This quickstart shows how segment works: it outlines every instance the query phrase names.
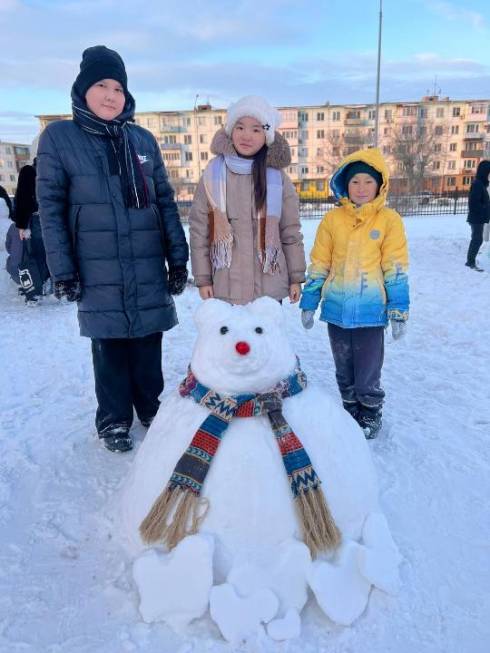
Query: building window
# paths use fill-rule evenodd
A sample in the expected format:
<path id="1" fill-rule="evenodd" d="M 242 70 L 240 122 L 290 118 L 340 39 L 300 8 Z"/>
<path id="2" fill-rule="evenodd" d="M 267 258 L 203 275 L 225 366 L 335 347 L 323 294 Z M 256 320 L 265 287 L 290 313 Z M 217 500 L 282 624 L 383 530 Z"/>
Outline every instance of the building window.
<path id="1" fill-rule="evenodd" d="M 439 126 L 436 126 L 434 131 L 435 135 L 435 136 L 439 136 L 443 135 L 443 128 L 441 125 L 437 125 Z"/>
<path id="2" fill-rule="evenodd" d="M 299 149 L 299 153 L 297 154 L 301 157 L 307 157 L 308 155 L 308 148 L 304 147 L 300 148 Z"/>
<path id="3" fill-rule="evenodd" d="M 452 135 L 456 135 L 459 134 L 459 125 L 453 125 L 451 128 L 451 133 Z"/>
<path id="4" fill-rule="evenodd" d="M 456 161 L 452 160 L 450 161 L 448 161 L 448 170 L 455 170 L 456 168 Z"/>
<path id="5" fill-rule="evenodd" d="M 456 184 L 456 178 L 454 177 L 448 177 L 447 180 L 447 186 L 455 186 Z"/>
<path id="6" fill-rule="evenodd" d="M 324 172 L 324 166 L 317 166 L 316 170 L 317 172 L 317 174 L 323 174 Z M 317 190 L 323 190 L 323 188 L 318 188 L 318 181 L 317 183 Z M 319 182 L 322 183 L 323 185 L 323 182 Z"/>
<path id="7" fill-rule="evenodd" d="M 463 185 L 469 185 L 471 182 L 471 177 L 465 176 L 463 178 Z"/>
<path id="8" fill-rule="evenodd" d="M 468 124 L 466 127 L 466 132 L 469 133 L 478 133 L 479 129 L 479 125 L 477 124 Z"/>
<path id="9" fill-rule="evenodd" d="M 193 160 L 193 156 L 192 152 L 185 152 L 185 161 L 188 162 L 192 161 Z"/>
<path id="10" fill-rule="evenodd" d="M 308 174 L 309 170 L 307 166 L 302 166 L 301 169 L 301 174 Z"/>
<path id="11" fill-rule="evenodd" d="M 474 169 L 476 166 L 476 161 L 473 159 L 466 159 L 464 162 L 464 168 L 469 169 Z"/>
<path id="12" fill-rule="evenodd" d="M 452 114 L 453 117 L 458 117 L 461 115 L 461 111 L 460 107 L 453 107 Z"/>
<path id="13" fill-rule="evenodd" d="M 434 152 L 436 153 L 440 153 L 442 149 L 442 147 L 441 143 L 435 143 L 434 146 Z"/>
<path id="14" fill-rule="evenodd" d="M 206 117 L 204 116 L 199 116 L 198 119 L 198 125 L 201 126 L 205 126 L 206 122 Z"/>
<path id="15" fill-rule="evenodd" d="M 370 120 L 374 120 L 376 117 L 376 110 L 369 110 L 368 113 L 368 119 Z"/>
<path id="16" fill-rule="evenodd" d="M 454 152 L 458 151 L 457 150 L 457 143 L 450 143 L 449 147 L 449 151 Z"/>
<path id="17" fill-rule="evenodd" d="M 178 169 L 172 168 L 174 169 L 170 169 L 170 177 L 173 179 L 178 179 L 179 177 L 179 173 Z"/>
<path id="18" fill-rule="evenodd" d="M 340 111 L 333 111 L 332 114 L 332 121 L 340 121 L 341 117 L 340 116 Z"/>
<path id="19" fill-rule="evenodd" d="M 432 167 L 434 171 L 435 171 L 440 169 L 440 161 L 433 161 L 433 163 Z"/>
<path id="20" fill-rule="evenodd" d="M 318 112 L 317 115 L 317 121 L 324 121 L 324 112 Z"/>
<path id="21" fill-rule="evenodd" d="M 208 159 L 208 152 L 206 151 L 204 152 L 200 152 L 200 157 L 201 161 L 207 161 Z"/>
<path id="22" fill-rule="evenodd" d="M 360 111 L 355 110 L 351 110 L 346 113 L 346 119 L 356 119 L 354 120 L 360 119 Z"/>
<path id="23" fill-rule="evenodd" d="M 165 144 L 176 144 L 177 140 L 175 135 L 165 135 L 163 139 Z"/>
<path id="24" fill-rule="evenodd" d="M 309 117 L 309 116 L 308 112 L 301 111 L 299 112 L 298 113 L 298 119 L 300 122 L 304 122 L 308 121 Z"/>
<path id="25" fill-rule="evenodd" d="M 392 120 L 392 110 L 386 109 L 384 112 L 384 116 L 385 120 L 390 121 Z"/>
<path id="26" fill-rule="evenodd" d="M 9 168 L 13 168 L 13 162 L 11 161 L 7 161 L 7 167 Z"/>
<path id="27" fill-rule="evenodd" d="M 404 125 L 402 128 L 402 134 L 406 136 L 412 134 L 412 126 L 410 125 Z"/>
<path id="28" fill-rule="evenodd" d="M 324 131 L 322 128 L 321 130 L 317 130 L 317 139 L 324 139 L 325 136 Z"/>
<path id="29" fill-rule="evenodd" d="M 415 116 L 417 112 L 417 107 L 415 106 L 407 106 L 403 107 L 402 115 L 405 116 Z"/>
<path id="30" fill-rule="evenodd" d="M 186 172 L 186 178 L 188 179 L 193 177 L 193 170 L 191 169 L 187 169 Z"/>
<path id="31" fill-rule="evenodd" d="M 214 122 L 215 126 L 219 126 L 222 125 L 222 116 L 215 116 L 214 118 Z"/>
<path id="32" fill-rule="evenodd" d="M 6 147 L 5 149 L 5 153 L 7 154 L 11 154 L 11 149 L 10 147 Z"/>
<path id="33" fill-rule="evenodd" d="M 184 144 L 188 145 L 192 144 L 192 136 L 190 135 L 184 135 Z"/>
<path id="34" fill-rule="evenodd" d="M 15 175 L 11 175 L 13 174 L 9 175 L 10 179 L 11 182 L 15 182 Z"/>
<path id="35" fill-rule="evenodd" d="M 427 118 L 428 113 L 428 109 L 425 107 L 419 107 L 419 116 L 422 120 L 423 119 Z"/>
<path id="36" fill-rule="evenodd" d="M 191 126 L 191 118 L 187 117 L 186 119 L 185 117 L 185 122 L 186 126 Z"/>
<path id="37" fill-rule="evenodd" d="M 436 118 L 443 118 L 444 116 L 444 108 L 439 107 L 437 108 L 436 109 Z"/>
<path id="38" fill-rule="evenodd" d="M 316 181 L 316 190 L 320 192 L 323 192 L 325 189 L 325 183 L 323 180 L 320 180 Z M 323 170 L 322 171 L 323 173 Z"/>

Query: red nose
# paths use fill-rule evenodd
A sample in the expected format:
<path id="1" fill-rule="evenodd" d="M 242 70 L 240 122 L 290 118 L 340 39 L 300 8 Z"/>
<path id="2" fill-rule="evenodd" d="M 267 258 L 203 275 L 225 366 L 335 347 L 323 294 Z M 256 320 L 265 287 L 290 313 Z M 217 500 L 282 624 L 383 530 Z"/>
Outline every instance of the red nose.
<path id="1" fill-rule="evenodd" d="M 245 341 L 241 341 L 237 343 L 236 342 L 235 348 L 237 352 L 241 355 L 245 355 L 249 353 L 250 349 L 250 345 L 246 342 Z"/>

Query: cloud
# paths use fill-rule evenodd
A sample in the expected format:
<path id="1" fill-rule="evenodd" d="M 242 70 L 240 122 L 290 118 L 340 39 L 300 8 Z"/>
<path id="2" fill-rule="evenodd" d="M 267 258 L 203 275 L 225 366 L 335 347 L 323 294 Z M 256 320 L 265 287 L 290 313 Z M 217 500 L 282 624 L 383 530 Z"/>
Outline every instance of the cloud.
<path id="1" fill-rule="evenodd" d="M 469 9 L 462 8 L 460 4 L 456 5 L 450 2 L 443 0 L 429 0 L 426 5 L 430 9 L 435 13 L 449 21 L 458 22 L 469 24 L 473 29 L 482 30 L 489 28 L 487 22 L 483 14 L 477 12 Z"/>

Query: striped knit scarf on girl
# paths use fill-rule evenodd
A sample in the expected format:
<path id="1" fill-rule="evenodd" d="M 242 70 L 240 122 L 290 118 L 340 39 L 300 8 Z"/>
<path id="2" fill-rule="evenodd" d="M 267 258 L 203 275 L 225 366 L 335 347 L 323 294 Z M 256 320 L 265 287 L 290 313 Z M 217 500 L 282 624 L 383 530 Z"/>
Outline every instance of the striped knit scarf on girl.
<path id="1" fill-rule="evenodd" d="M 230 267 L 232 259 L 233 235 L 232 229 L 226 213 L 226 185 L 227 170 L 237 174 L 252 175 L 253 159 L 246 159 L 238 156 L 220 155 L 210 161 L 203 173 L 204 186 L 211 209 L 210 221 L 211 244 L 210 255 L 213 271 Z M 263 272 L 273 274 L 279 271 L 278 259 L 280 248 L 279 222 L 282 210 L 282 193 L 283 187 L 281 174 L 279 170 L 268 167 L 266 171 L 266 204 L 258 213 L 257 245 L 257 253 Z"/>
<path id="2" fill-rule="evenodd" d="M 231 420 L 236 417 L 253 417 L 259 415 L 267 415 L 280 452 L 303 533 L 303 539 L 314 557 L 318 552 L 338 547 L 340 534 L 331 514 L 321 487 L 321 482 L 302 444 L 285 419 L 282 410 L 282 400 L 301 392 L 306 386 L 306 377 L 297 363 L 296 371 L 268 392 L 260 394 L 221 395 L 201 384 L 189 369 L 188 375 L 180 385 L 179 391 L 182 397 L 188 397 L 210 410 L 209 415 L 200 426 L 187 449 L 178 462 L 166 487 L 156 500 L 139 528 L 142 538 L 146 543 L 164 542 L 170 550 L 186 536 L 197 532 L 207 512 L 208 502 L 200 496 L 207 474 Z"/>
<path id="3" fill-rule="evenodd" d="M 90 134 L 105 137 L 108 156 L 112 173 L 120 175 L 122 188 L 126 206 L 133 208 L 145 208 L 150 206 L 149 195 L 141 164 L 136 153 L 134 146 L 129 137 L 128 132 L 130 128 L 126 119 L 116 119 L 109 121 L 100 119 L 88 109 L 73 102 L 72 107 L 73 119 L 83 130 Z"/>

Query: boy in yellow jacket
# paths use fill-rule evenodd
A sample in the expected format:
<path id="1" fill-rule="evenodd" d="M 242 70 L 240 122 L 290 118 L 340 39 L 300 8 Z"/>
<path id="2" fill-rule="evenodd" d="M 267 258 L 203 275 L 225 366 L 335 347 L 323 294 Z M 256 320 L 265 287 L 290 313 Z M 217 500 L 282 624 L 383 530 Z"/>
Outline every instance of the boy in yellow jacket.
<path id="1" fill-rule="evenodd" d="M 381 371 L 384 355 L 384 329 L 390 320 L 394 339 L 400 339 L 405 333 L 409 304 L 407 243 L 401 218 L 397 212 L 385 206 L 389 180 L 387 166 L 379 150 L 374 148 L 356 152 L 346 157 L 332 177 L 330 186 L 340 205 L 326 214 L 319 226 L 311 256 L 311 263 L 300 303 L 303 325 L 307 330 L 313 326 L 314 314 L 321 300 L 320 320 L 328 323 L 328 332 L 336 370 L 336 377 L 345 409 L 358 421 L 367 438 L 375 438 L 381 427 L 384 392 L 381 386 Z"/>

